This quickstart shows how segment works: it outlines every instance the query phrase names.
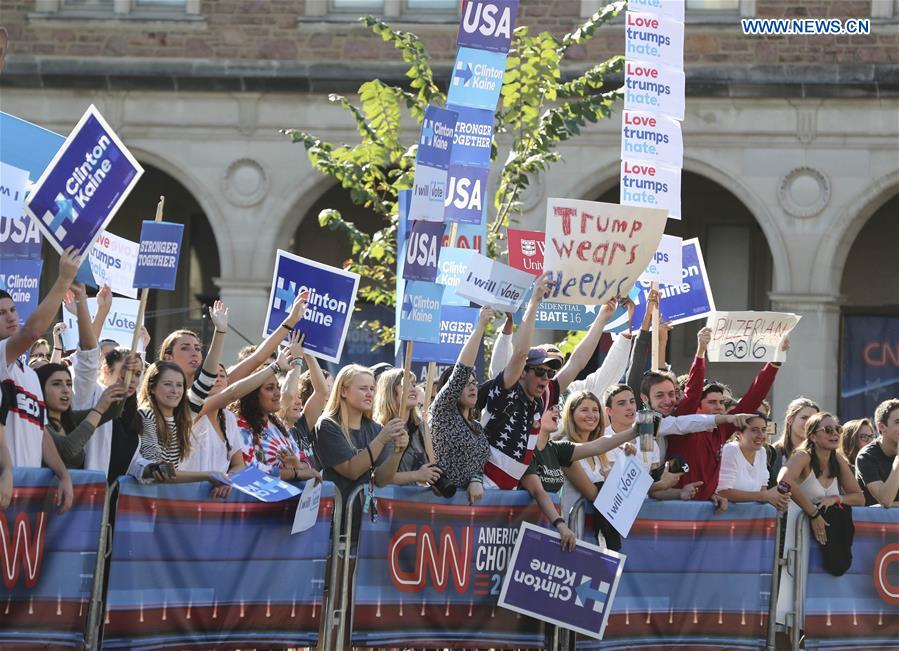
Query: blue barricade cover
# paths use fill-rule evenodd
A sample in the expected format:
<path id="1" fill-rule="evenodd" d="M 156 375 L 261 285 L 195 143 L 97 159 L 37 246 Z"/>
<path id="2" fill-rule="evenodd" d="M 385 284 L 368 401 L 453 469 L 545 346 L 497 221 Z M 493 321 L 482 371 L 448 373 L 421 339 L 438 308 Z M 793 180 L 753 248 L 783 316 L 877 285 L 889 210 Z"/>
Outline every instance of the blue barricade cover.
<path id="1" fill-rule="evenodd" d="M 429 489 L 412 487 L 388 487 L 377 491 L 379 517 L 373 523 L 366 513 L 362 518 L 355 581 L 352 644 L 363 646 L 405 646 L 424 647 L 446 645 L 481 647 L 513 647 L 542 648 L 544 641 L 543 623 L 496 606 L 505 572 L 521 521 L 548 524 L 527 491 L 487 490 L 478 505 L 471 507 L 463 490 L 450 499 L 435 496 Z"/>
<path id="2" fill-rule="evenodd" d="M 805 600 L 805 645 L 807 649 L 896 649 L 899 644 L 899 509 L 885 509 L 878 507 L 853 507 L 852 513 L 855 529 L 851 567 L 843 576 L 836 577 L 824 571 L 820 546 L 810 536 L 805 543 L 809 548 L 809 564 Z"/>
<path id="3" fill-rule="evenodd" d="M 579 639 L 577 649 L 624 649 L 654 646 L 709 646 L 733 648 L 761 648 L 765 645 L 775 543 L 774 536 L 776 521 L 774 507 L 762 504 L 731 504 L 725 513 L 716 515 L 711 502 L 691 502 L 646 500 L 627 538 L 622 540 L 621 553 L 627 557 L 603 641 Z M 586 517 L 584 540 L 593 541 L 593 519 L 595 512 L 590 504 Z"/>
<path id="4" fill-rule="evenodd" d="M 103 509 L 107 490 L 106 477 L 103 473 L 87 471 L 70 471 L 74 487 L 74 501 L 71 509 L 63 515 L 54 504 L 57 481 L 50 469 L 16 468 L 13 475 L 14 487 L 13 498 L 8 508 L 0 514 L 0 547 L 3 584 L 0 592 L 0 646 L 50 645 L 54 648 L 79 648 L 83 644 L 94 575 Z"/>
<path id="5" fill-rule="evenodd" d="M 331 536 L 331 521 L 334 508 L 334 485 L 325 481 L 317 523 L 305 532 L 290 535 L 298 499 L 266 504 L 233 489 L 227 500 L 209 499 L 210 484 L 140 485 L 131 478 L 121 478 L 116 513 L 103 648 L 141 648 L 227 647 L 268 645 L 303 646 L 318 641 Z"/>

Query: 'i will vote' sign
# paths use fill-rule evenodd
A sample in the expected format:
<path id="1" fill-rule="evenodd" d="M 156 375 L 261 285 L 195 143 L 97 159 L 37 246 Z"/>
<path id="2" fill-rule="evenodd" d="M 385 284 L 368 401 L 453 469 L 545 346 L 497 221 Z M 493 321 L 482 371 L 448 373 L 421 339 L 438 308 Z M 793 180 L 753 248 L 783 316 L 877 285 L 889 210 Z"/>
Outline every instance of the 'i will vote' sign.
<path id="1" fill-rule="evenodd" d="M 37 224 L 51 245 L 61 254 L 67 247 L 74 247 L 80 254 L 84 253 L 111 220 L 142 174 L 143 168 L 125 147 L 93 105 L 87 110 L 46 169 L 26 201 L 25 211 Z"/>

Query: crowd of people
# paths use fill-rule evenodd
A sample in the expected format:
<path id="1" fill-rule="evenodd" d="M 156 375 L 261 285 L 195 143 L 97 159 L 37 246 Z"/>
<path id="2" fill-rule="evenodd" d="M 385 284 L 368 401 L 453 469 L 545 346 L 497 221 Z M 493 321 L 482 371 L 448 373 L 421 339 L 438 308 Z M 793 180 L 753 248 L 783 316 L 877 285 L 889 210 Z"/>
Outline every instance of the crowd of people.
<path id="1" fill-rule="evenodd" d="M 228 308 L 218 301 L 208 310 L 214 332 L 207 348 L 195 332 L 179 329 L 164 338 L 154 362 L 98 336 L 112 297 L 106 287 L 97 292 L 99 313 L 90 318 L 85 287 L 75 281 L 79 259 L 69 250 L 61 258 L 58 278 L 21 328 L 12 296 L 0 290 L 0 379 L 3 388 L 0 421 L 0 509 L 11 503 L 13 467 L 49 467 L 58 478 L 57 503 L 64 512 L 71 505 L 73 492 L 69 469 L 100 470 L 112 481 L 126 473 L 143 482 L 212 482 L 211 497 L 226 497 L 230 489 L 227 475 L 251 465 L 288 481 L 325 478 L 345 496 L 365 485 L 365 509 L 377 511 L 377 487 L 393 484 L 440 487 L 441 494 L 463 491 L 473 505 L 489 490 L 527 490 L 570 550 L 576 542 L 566 516 L 580 496 L 593 501 L 615 464 L 634 455 L 654 477 L 648 497 L 660 500 L 705 500 L 723 512 L 731 502 L 766 502 L 786 513 L 787 533 L 806 517 L 815 540 L 826 547 L 845 505 L 896 505 L 899 488 L 899 399 L 883 401 L 872 417 L 841 424 L 809 398 L 798 397 L 787 406 L 780 439 L 771 445 L 774 421 L 767 397 L 781 363 L 766 363 L 741 397 L 707 376 L 706 353 L 711 331 L 701 328 L 690 372 L 679 377 L 667 369 L 645 370 L 650 349 L 650 316 L 660 297 L 653 291 L 639 332 L 618 335 L 597 371 L 583 373 L 620 298 L 603 305 L 590 329 L 566 359 L 556 346 L 532 344 L 538 306 L 550 289 L 549 276 L 539 276 L 517 331 L 508 317 L 495 340 L 486 383 L 475 375 L 476 356 L 495 313 L 484 307 L 455 364 L 439 377 L 433 401 L 400 368 L 345 365 L 333 379 L 304 351 L 301 330 L 307 295 L 297 296 L 285 321 L 263 341 L 244 350 L 230 367 L 220 360 L 228 330 Z M 77 316 L 78 344 L 75 351 L 62 350 L 59 327 L 52 325 L 61 302 Z M 600 516 L 594 532 L 599 543 L 613 549 L 621 547 L 617 532 Z M 650 413 L 655 434 L 648 445 L 634 445 L 640 413 Z M 41 338 L 52 328 L 54 345 Z M 561 492 L 560 508 L 549 496 Z"/>

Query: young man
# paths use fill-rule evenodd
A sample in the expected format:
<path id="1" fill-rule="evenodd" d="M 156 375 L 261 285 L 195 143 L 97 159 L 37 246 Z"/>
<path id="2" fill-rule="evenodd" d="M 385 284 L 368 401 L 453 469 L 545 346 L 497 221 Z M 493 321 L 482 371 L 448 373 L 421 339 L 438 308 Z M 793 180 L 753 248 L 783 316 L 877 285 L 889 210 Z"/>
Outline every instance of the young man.
<path id="1" fill-rule="evenodd" d="M 885 508 L 899 505 L 899 448 L 899 399 L 891 399 L 881 403 L 875 410 L 875 422 L 880 438 L 865 446 L 859 453 L 856 460 L 856 477 L 864 492 L 866 505 L 874 505 L 879 504 Z"/>
<path id="2" fill-rule="evenodd" d="M 21 329 L 15 303 L 7 292 L 0 290 L 0 381 L 8 408 L 6 420 L 6 437 L 10 453 L 12 466 L 27 467 L 40 467 L 42 461 L 59 477 L 59 488 L 56 501 L 65 513 L 71 505 L 74 494 L 71 479 L 50 436 L 45 431 L 45 406 L 41 389 L 36 373 L 24 363 L 22 356 L 34 342 L 44 334 L 57 312 L 66 292 L 73 281 L 79 266 L 79 259 L 75 249 L 67 249 L 60 259 L 58 279 Z"/>

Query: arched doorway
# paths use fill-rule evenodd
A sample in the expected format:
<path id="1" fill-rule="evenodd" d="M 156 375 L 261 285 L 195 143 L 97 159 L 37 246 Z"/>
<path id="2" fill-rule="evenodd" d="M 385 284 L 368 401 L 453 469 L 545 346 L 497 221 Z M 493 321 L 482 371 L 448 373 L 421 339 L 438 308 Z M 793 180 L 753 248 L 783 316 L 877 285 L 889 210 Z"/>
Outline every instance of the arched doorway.
<path id="1" fill-rule="evenodd" d="M 899 239 L 899 193 L 890 199 L 871 216 L 853 241 L 843 271 L 840 293 L 844 296 L 841 333 L 840 414 L 842 419 L 872 417 L 875 406 L 884 400 L 899 395 L 899 281 L 899 258 L 896 254 L 896 243 Z"/>
<path id="2" fill-rule="evenodd" d="M 719 310 L 767 310 L 770 306 L 769 293 L 772 287 L 773 265 L 771 252 L 761 227 L 746 206 L 725 187 L 699 174 L 684 170 L 682 174 L 682 220 L 668 220 L 665 232 L 683 238 L 699 238 L 716 305 Z M 696 345 L 696 334 L 706 321 L 701 320 L 675 327 L 668 345 L 668 358 L 675 373 L 686 373 L 691 365 Z M 729 384 L 737 395 L 741 395 L 758 371 L 757 365 L 734 363 L 716 363 L 709 372 L 709 377 Z M 618 204 L 620 190 L 618 183 L 595 199 Z"/>

